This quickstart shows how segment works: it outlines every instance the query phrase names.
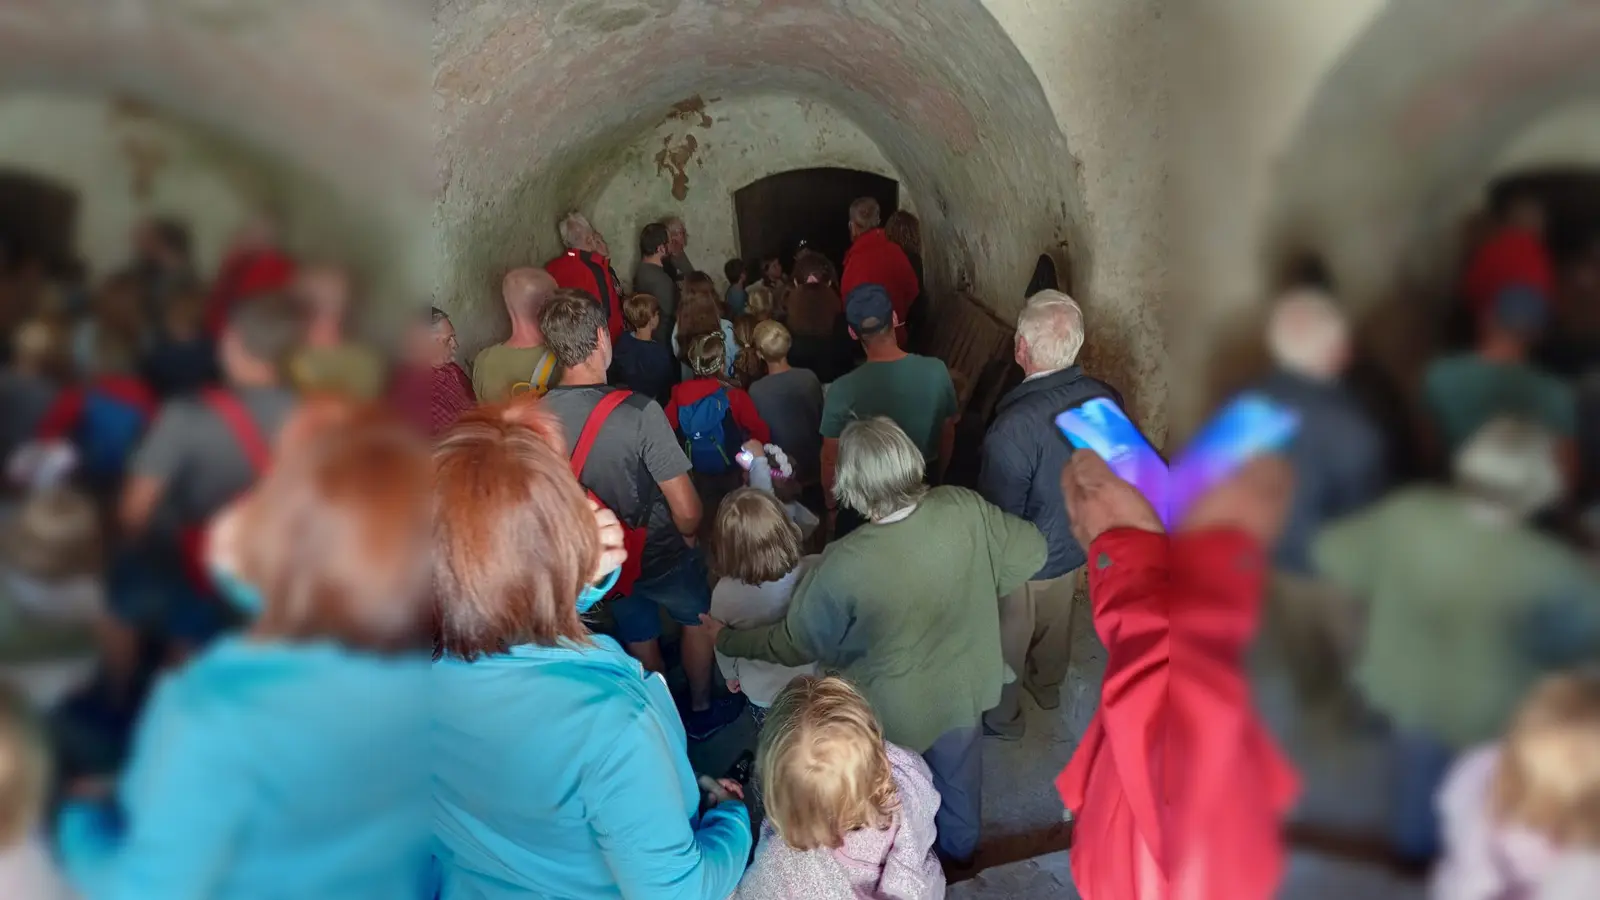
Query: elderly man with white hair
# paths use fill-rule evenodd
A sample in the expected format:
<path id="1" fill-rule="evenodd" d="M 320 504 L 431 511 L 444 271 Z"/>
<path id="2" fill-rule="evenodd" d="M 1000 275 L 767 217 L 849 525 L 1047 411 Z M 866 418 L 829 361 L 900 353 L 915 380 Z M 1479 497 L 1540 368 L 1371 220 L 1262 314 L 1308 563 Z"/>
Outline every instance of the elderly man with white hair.
<path id="1" fill-rule="evenodd" d="M 784 620 L 761 628 L 719 631 L 717 649 L 727 655 L 794 666 L 814 662 L 839 671 L 861 690 L 882 722 L 884 739 L 924 755 L 943 800 L 937 815 L 939 854 L 959 867 L 969 864 L 977 846 L 982 815 L 981 716 L 998 701 L 1004 674 L 995 597 L 1013 592 L 1046 562 L 1046 543 L 1034 525 L 1000 510 L 972 491 L 954 487 L 927 488 L 923 450 L 891 419 L 880 417 L 851 422 L 840 438 L 835 496 L 868 522 L 832 546 L 796 591 Z"/>
<path id="2" fill-rule="evenodd" d="M 1351 358 L 1349 323 L 1330 295 L 1313 288 L 1296 288 L 1280 298 L 1270 312 L 1265 340 L 1276 368 L 1256 389 L 1299 415 L 1299 431 L 1285 453 L 1295 471 L 1296 486 L 1287 521 L 1274 554 L 1275 575 L 1270 596 L 1271 623 L 1296 686 L 1306 700 L 1332 699 L 1340 690 L 1336 600 L 1310 576 L 1310 540 L 1324 524 L 1378 500 L 1386 482 L 1384 441 L 1377 427 L 1340 380 Z"/>
<path id="3" fill-rule="evenodd" d="M 1001 509 L 1036 524 L 1049 543 L 1049 559 L 1027 582 L 1000 600 L 1002 653 L 1017 679 L 1004 687 L 999 705 L 985 714 L 985 734 L 1007 740 L 1021 739 L 1026 727 L 1018 691 L 1026 688 L 1043 710 L 1056 710 L 1069 660 L 1072 611 L 1081 584 L 1086 552 L 1074 538 L 1059 485 L 1060 473 L 1072 451 L 1052 424 L 1059 413 L 1101 396 L 1122 403 L 1118 391 L 1086 374 L 1076 360 L 1085 341 L 1083 311 L 1071 297 L 1049 289 L 1032 297 L 1018 319 L 1014 356 L 1026 379 L 999 402 L 996 418 L 983 443 L 979 488 L 983 496 Z"/>
<path id="4" fill-rule="evenodd" d="M 1517 703 L 1544 672 L 1594 658 L 1600 650 L 1600 582 L 1576 552 L 1530 525 L 1533 515 L 1559 501 L 1564 489 L 1555 434 L 1530 421 L 1500 417 L 1484 426 L 1455 454 L 1453 486 L 1420 485 L 1396 491 L 1380 503 L 1319 533 L 1311 548 L 1316 571 L 1365 607 L 1362 637 L 1356 652 L 1355 683 L 1369 705 L 1388 719 L 1393 730 L 1394 796 L 1390 836 L 1398 853 L 1423 863 L 1437 852 L 1438 836 L 1434 797 L 1452 759 L 1463 750 L 1499 737 Z"/>
<path id="5" fill-rule="evenodd" d="M 594 298 L 607 313 L 608 330 L 613 341 L 618 340 L 625 327 L 622 309 L 623 295 L 622 285 L 609 260 L 609 247 L 603 235 L 579 212 L 570 212 L 558 225 L 563 245 L 567 248 L 564 253 L 547 263 L 544 268 L 556 280 L 558 287 L 580 290 Z"/>
<path id="6" fill-rule="evenodd" d="M 690 274 L 697 271 L 687 255 L 686 250 L 689 237 L 687 227 L 683 219 L 677 216 L 668 216 L 659 223 L 665 227 L 667 234 L 667 252 L 665 260 L 665 269 L 674 282 L 680 282 Z"/>

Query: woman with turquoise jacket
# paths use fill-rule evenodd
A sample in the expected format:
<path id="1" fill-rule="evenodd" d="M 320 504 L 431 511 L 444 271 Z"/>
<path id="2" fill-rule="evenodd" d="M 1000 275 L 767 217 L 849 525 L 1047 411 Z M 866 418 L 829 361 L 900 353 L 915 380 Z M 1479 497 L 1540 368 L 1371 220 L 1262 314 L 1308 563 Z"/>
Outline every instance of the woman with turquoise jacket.
<path id="1" fill-rule="evenodd" d="M 610 638 L 591 634 L 580 617 L 598 602 L 622 560 L 622 532 L 613 515 L 593 508 L 573 476 L 556 422 L 525 401 L 469 413 L 443 436 L 435 452 L 435 586 L 438 626 L 430 697 L 434 843 L 443 900 L 511 898 L 722 900 L 734 891 L 746 865 L 752 841 L 747 809 L 735 799 L 701 811 L 701 793 L 687 759 L 685 731 L 662 676 L 648 673 Z"/>
<path id="2" fill-rule="evenodd" d="M 428 673 L 420 639 L 427 634 L 430 470 L 427 448 L 404 425 L 382 414 L 336 404 L 314 406 L 292 421 L 277 459 L 259 486 L 220 518 L 211 541 L 217 587 L 254 619 L 244 633 L 218 641 L 158 686 L 139 725 L 133 749 L 114 798 L 69 800 L 59 819 L 60 856 L 71 881 L 86 900 L 237 900 L 290 897 L 300 900 L 391 900 L 421 896 L 428 864 L 424 697 Z"/>

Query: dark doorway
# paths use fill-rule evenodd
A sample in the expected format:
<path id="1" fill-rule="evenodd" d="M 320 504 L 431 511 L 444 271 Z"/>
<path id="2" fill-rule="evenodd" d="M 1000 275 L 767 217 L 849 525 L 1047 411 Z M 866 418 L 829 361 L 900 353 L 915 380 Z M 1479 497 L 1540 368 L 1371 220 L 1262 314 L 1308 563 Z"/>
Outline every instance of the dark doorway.
<path id="1" fill-rule="evenodd" d="M 788 269 L 801 242 L 827 256 L 840 267 L 850 242 L 847 225 L 849 204 L 859 197 L 870 196 L 878 200 L 885 220 L 898 209 L 899 182 L 868 172 L 838 168 L 815 168 L 779 173 L 749 184 L 734 194 L 741 252 L 747 262 L 758 263 L 763 258 L 777 254 Z"/>
<path id="2" fill-rule="evenodd" d="M 75 258 L 75 223 L 78 200 L 75 191 L 46 180 L 18 171 L 0 170 L 0 238 L 10 259 L 7 263 L 36 262 L 53 271 L 69 267 Z"/>

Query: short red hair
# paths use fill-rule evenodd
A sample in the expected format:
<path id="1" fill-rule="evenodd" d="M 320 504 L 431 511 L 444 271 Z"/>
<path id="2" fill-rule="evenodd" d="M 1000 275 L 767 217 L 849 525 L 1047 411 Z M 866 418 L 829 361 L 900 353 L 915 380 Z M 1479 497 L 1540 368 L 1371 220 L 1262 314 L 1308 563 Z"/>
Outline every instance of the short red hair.
<path id="1" fill-rule="evenodd" d="M 286 426 L 270 470 L 240 506 L 237 549 L 239 575 L 262 592 L 263 609 L 252 630 L 277 639 L 306 641 L 332 639 L 357 650 L 390 651 L 420 648 L 427 633 L 430 471 L 426 444 L 402 421 L 379 407 L 319 398 L 303 407 Z"/>
<path id="2" fill-rule="evenodd" d="M 597 568 L 602 549 L 587 496 L 571 471 L 559 422 L 529 396 L 504 405 L 471 410 L 441 436 L 434 454 L 434 527 L 435 657 L 452 656 L 468 660 L 528 643 L 549 646 L 565 641 L 582 644 L 590 639 L 576 608 L 576 599 Z"/>

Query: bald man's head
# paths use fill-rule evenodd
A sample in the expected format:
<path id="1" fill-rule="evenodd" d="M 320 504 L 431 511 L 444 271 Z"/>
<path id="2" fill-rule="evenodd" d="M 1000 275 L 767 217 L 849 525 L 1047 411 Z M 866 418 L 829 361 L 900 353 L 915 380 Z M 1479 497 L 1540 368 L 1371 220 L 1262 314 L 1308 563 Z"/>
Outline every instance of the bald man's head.
<path id="1" fill-rule="evenodd" d="M 554 278 L 542 268 L 525 267 L 512 270 L 503 278 L 502 295 L 509 315 L 514 319 L 533 325 L 537 324 L 539 313 L 558 287 Z"/>
<path id="2" fill-rule="evenodd" d="M 324 263 L 316 263 L 304 267 L 297 273 L 292 293 L 307 306 L 307 310 L 313 315 L 337 318 L 343 316 L 350 306 L 352 293 L 352 281 L 349 273 L 341 267 Z"/>

